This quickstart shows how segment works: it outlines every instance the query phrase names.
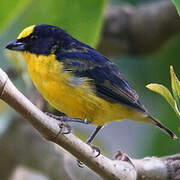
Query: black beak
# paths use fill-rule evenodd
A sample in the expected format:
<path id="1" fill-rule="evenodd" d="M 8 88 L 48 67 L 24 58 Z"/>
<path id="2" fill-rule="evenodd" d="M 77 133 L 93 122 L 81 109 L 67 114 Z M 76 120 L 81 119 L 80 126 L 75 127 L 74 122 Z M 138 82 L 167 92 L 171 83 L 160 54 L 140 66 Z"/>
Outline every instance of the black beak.
<path id="1" fill-rule="evenodd" d="M 12 40 L 14 41 L 11 41 L 7 44 L 5 48 L 9 49 L 10 50 L 24 51 L 25 49 L 25 43 L 21 42 L 17 40 Z"/>

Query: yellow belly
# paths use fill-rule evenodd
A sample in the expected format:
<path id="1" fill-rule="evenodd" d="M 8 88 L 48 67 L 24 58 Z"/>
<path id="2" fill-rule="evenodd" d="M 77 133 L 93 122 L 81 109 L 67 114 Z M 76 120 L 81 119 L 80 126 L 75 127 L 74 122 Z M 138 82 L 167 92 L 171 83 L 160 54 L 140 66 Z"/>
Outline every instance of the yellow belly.
<path id="1" fill-rule="evenodd" d="M 107 101 L 101 98 L 96 96 L 91 89 L 91 85 L 85 82 L 78 86 L 71 85 L 69 80 L 71 77 L 71 73 L 63 71 L 63 66 L 59 61 L 54 60 L 55 56 L 54 55 L 46 56 L 40 55 L 38 56 L 27 53 L 23 53 L 24 56 L 27 63 L 29 72 L 34 83 L 36 87 L 47 101 L 55 108 L 60 111 L 71 117 L 76 118 L 82 118 L 82 119 L 86 118 L 90 121 L 92 121 L 92 124 L 99 125 L 103 125 L 111 121 L 115 121 L 125 119 L 136 120 L 140 121 L 144 121 L 141 113 L 134 111 L 119 104 L 114 104 Z"/>

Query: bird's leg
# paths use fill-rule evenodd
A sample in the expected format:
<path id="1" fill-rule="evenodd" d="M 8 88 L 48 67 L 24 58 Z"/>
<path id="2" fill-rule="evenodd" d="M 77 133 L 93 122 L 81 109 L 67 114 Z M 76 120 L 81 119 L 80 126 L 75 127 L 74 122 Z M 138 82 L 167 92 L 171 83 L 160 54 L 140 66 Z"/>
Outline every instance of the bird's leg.
<path id="1" fill-rule="evenodd" d="M 96 157 L 100 155 L 100 151 L 98 147 L 91 145 L 91 143 L 97 134 L 103 126 L 97 126 L 97 128 L 95 130 L 89 137 L 86 141 L 86 143 L 92 147 L 92 149 L 96 150 L 98 153 L 96 156 Z"/>
<path id="2" fill-rule="evenodd" d="M 66 122 L 66 124 L 62 124 L 60 125 L 60 129 L 64 128 L 63 127 L 63 125 L 67 128 L 67 132 L 63 132 L 63 134 L 69 134 L 71 131 L 71 126 L 68 125 L 67 122 L 76 122 L 86 124 L 90 124 L 91 122 L 86 119 L 72 118 L 69 117 L 64 115 L 64 114 L 61 116 L 57 116 L 47 112 L 45 112 L 45 114 L 57 120 L 64 122 Z M 93 150 L 97 151 L 97 155 L 94 157 L 98 157 L 100 154 L 100 150 L 97 146 L 91 145 L 91 143 L 97 134 L 103 126 L 97 126 L 97 128 L 95 130 L 89 137 L 86 141 L 86 145 L 87 143 Z M 83 167 L 83 165 L 81 161 L 77 160 L 78 164 L 79 167 Z"/>
<path id="3" fill-rule="evenodd" d="M 93 132 L 86 141 L 86 144 L 90 145 L 90 146 L 93 150 L 97 151 L 97 155 L 94 157 L 98 157 L 100 154 L 100 150 L 97 146 L 91 145 L 91 143 L 97 134 L 103 126 L 97 126 L 95 130 L 94 132 L 93 130 Z M 83 168 L 83 163 L 79 160 L 77 160 L 77 165 L 82 168 Z"/>
<path id="4" fill-rule="evenodd" d="M 88 119 L 86 119 L 72 118 L 64 115 L 64 114 L 61 116 L 54 115 L 50 113 L 46 112 L 45 111 L 46 116 L 47 114 L 48 116 L 60 121 L 67 122 L 76 122 L 86 124 L 90 124 L 90 120 L 89 122 Z"/>
<path id="5" fill-rule="evenodd" d="M 65 134 L 69 134 L 71 131 L 71 126 L 66 123 L 69 122 L 76 122 L 85 124 L 89 124 L 91 122 L 86 119 L 72 118 L 64 115 L 66 114 L 62 113 L 62 116 L 57 116 L 47 112 L 45 112 L 46 116 L 47 114 L 48 116 L 53 118 L 59 121 L 65 122 L 62 124 L 62 122 L 59 126 L 61 130 L 60 129 L 60 133 Z M 61 132 L 64 126 L 65 128 L 66 126 L 67 131 L 63 132 Z"/>
<path id="6" fill-rule="evenodd" d="M 66 115 L 62 112 L 58 111 L 59 113 L 59 115 L 57 116 L 53 114 L 48 112 L 43 112 L 50 117 L 55 118 L 53 117 L 64 116 Z"/>

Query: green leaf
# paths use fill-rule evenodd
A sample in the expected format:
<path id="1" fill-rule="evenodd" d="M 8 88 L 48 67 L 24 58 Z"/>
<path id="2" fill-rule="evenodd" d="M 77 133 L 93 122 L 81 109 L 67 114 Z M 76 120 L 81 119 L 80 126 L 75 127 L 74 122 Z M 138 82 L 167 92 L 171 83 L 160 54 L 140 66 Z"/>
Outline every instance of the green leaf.
<path id="1" fill-rule="evenodd" d="M 25 0 L 27 1 L 21 0 L 15 0 L 17 1 L 9 0 L 1 0 L 1 4 L 0 19 L 0 32 L 2 32 L 2 31 L 18 14 L 20 12 L 29 4 L 31 0 Z"/>
<path id="2" fill-rule="evenodd" d="M 98 42 L 100 32 L 103 21 L 103 13 L 105 2 L 105 0 L 41 0 L 35 1 L 37 0 L 32 0 L 26 1 L 18 0 L 20 5 L 14 9 L 16 9 L 13 14 L 14 17 L 12 22 L 12 18 L 4 18 L 9 16 L 9 11 L 7 8 L 3 16 L 4 24 L 9 24 L 8 28 L 10 33 L 12 32 L 16 32 L 16 36 L 24 27 L 34 24 L 49 24 L 56 25 L 63 28 L 67 31 L 73 36 L 82 41 L 92 46 L 96 46 Z M 3 0 L 10 4 L 11 0 Z M 2 13 L 0 12 L 0 18 Z M 26 3 L 26 7 L 25 5 L 24 1 Z"/>
<path id="3" fill-rule="evenodd" d="M 180 15 L 180 0 L 172 0 L 176 7 L 179 15 Z"/>
<path id="4" fill-rule="evenodd" d="M 177 113 L 178 117 L 180 117 L 180 113 L 177 107 L 177 105 L 174 99 L 173 98 L 173 97 L 169 90 L 164 86 L 160 84 L 152 83 L 150 85 L 149 83 L 146 87 L 151 90 L 159 94 L 165 98 L 168 103 L 169 103 L 176 113 Z"/>
<path id="5" fill-rule="evenodd" d="M 174 98 L 175 98 L 178 109 L 180 108 L 180 82 L 174 72 L 173 67 L 174 66 L 170 66 L 170 70 L 171 80 L 171 85 Z"/>

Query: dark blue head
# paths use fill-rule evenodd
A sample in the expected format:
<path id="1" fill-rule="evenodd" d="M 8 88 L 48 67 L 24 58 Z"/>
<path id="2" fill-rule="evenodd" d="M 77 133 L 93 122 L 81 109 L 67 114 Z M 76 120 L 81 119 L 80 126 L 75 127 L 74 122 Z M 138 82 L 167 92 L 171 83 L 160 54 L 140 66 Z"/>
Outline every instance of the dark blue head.
<path id="1" fill-rule="evenodd" d="M 80 42 L 76 40 L 65 31 L 62 29 L 56 26 L 49 25 L 43 24 L 39 24 L 41 25 L 35 25 L 25 28 L 19 35 L 17 39 L 17 40 L 12 41 L 5 47 L 12 50 L 25 51 L 26 51 L 40 55 L 38 54 L 48 55 L 52 53 L 56 53 L 58 51 L 62 49 L 67 49 L 72 48 L 73 44 L 80 43 Z"/>

